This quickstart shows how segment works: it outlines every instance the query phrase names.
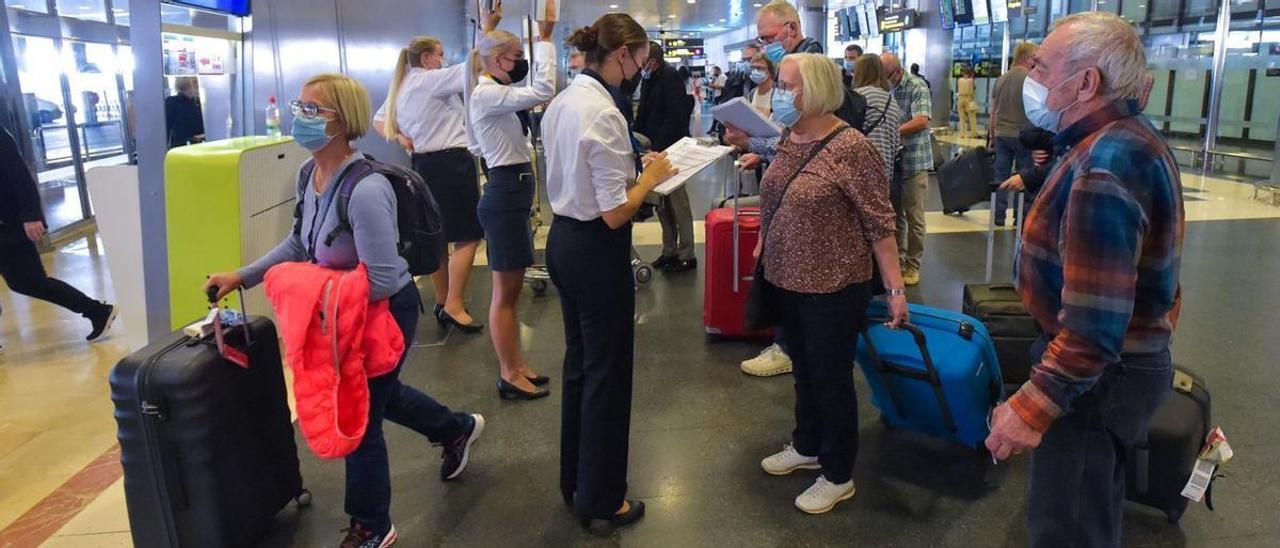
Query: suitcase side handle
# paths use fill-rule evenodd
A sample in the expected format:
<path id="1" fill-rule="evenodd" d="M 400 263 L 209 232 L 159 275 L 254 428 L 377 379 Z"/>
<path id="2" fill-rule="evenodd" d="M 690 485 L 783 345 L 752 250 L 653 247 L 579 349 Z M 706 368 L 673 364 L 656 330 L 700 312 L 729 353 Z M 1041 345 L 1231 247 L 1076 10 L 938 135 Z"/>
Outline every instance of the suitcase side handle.
<path id="1" fill-rule="evenodd" d="M 941 379 L 927 346 L 927 339 L 923 331 L 909 322 L 904 322 L 898 327 L 911 335 L 919 350 L 925 367 L 924 371 L 893 364 L 886 364 L 880 357 L 870 336 L 870 328 L 873 322 L 878 323 L 891 321 L 889 317 L 869 317 L 861 335 L 865 341 L 875 369 L 882 376 L 888 374 L 928 382 L 932 387 L 947 429 L 953 433 L 958 430 L 942 385 Z M 907 416 L 905 409 L 898 401 L 892 390 L 887 390 L 890 398 L 900 415 Z"/>

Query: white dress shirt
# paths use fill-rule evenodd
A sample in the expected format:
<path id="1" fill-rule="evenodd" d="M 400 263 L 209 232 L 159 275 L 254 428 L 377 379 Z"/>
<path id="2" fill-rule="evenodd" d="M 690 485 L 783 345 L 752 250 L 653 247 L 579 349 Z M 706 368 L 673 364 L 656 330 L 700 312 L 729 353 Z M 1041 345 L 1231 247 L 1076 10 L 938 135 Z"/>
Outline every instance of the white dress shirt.
<path id="1" fill-rule="evenodd" d="M 467 147 L 468 141 L 464 127 L 465 111 L 462 95 L 468 80 L 465 65 L 461 64 L 439 69 L 411 68 L 405 75 L 397 94 L 397 122 L 400 132 L 406 135 L 413 141 L 415 153 L 435 152 L 448 149 Z M 374 116 L 374 121 L 385 123 L 387 105 L 385 101 Z"/>
<path id="2" fill-rule="evenodd" d="M 578 76 L 550 105 L 543 117 L 542 129 L 548 172 L 546 186 L 554 214 L 590 222 L 627 202 L 627 185 L 636 178 L 634 154 L 626 121 L 606 88 L 594 78 L 586 74 Z"/>
<path id="3" fill-rule="evenodd" d="M 474 143 L 490 168 L 531 162 L 530 147 L 516 112 L 527 110 L 552 99 L 555 94 L 555 77 L 557 70 L 555 46 L 549 42 L 538 41 L 534 45 L 534 65 L 536 72 L 532 74 L 532 84 L 528 86 L 502 85 L 486 74 L 481 77 L 469 100 L 469 116 Z"/>

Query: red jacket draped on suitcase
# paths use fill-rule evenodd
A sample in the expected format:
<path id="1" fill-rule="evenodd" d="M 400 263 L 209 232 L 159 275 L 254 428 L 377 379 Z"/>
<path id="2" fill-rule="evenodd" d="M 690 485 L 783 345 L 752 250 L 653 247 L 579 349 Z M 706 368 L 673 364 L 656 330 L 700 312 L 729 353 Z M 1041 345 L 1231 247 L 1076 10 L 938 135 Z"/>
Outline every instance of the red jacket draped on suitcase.
<path id="1" fill-rule="evenodd" d="M 390 312 L 387 299 L 369 303 L 370 286 L 365 265 L 347 271 L 335 270 L 308 263 L 292 262 L 274 266 L 265 276 L 265 291 L 275 310 L 286 349 L 286 360 L 294 374 L 294 391 L 300 428 L 310 448 L 321 458 L 336 458 L 348 455 L 360 445 L 367 426 L 369 405 L 368 379 L 393 371 L 404 351 L 403 335 Z"/>

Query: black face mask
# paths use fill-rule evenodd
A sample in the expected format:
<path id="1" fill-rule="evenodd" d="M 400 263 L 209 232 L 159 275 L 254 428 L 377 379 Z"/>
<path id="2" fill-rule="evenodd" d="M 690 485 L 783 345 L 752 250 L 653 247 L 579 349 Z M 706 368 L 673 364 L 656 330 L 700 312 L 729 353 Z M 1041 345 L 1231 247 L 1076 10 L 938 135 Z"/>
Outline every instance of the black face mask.
<path id="1" fill-rule="evenodd" d="M 626 78 L 624 77 L 619 86 L 621 90 L 625 95 L 629 96 L 633 95 L 641 82 L 642 67 L 637 64 L 636 67 L 636 71 L 631 78 Z M 619 61 L 619 68 L 622 69 L 621 61 Z M 625 75 L 625 70 L 623 70 L 623 74 Z M 633 63 L 635 63 L 633 58 Z"/>
<path id="2" fill-rule="evenodd" d="M 507 71 L 510 79 L 507 85 L 513 84 L 521 81 L 525 79 L 529 72 L 529 62 L 525 59 L 520 59 L 515 61 L 514 62 L 514 66 L 511 70 Z"/>

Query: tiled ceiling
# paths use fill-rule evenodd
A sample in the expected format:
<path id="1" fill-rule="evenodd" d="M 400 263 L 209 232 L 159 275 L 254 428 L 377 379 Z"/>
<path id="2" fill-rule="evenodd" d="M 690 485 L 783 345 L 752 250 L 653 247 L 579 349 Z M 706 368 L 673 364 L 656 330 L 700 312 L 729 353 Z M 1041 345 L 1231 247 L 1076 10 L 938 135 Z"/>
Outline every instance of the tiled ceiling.
<path id="1" fill-rule="evenodd" d="M 618 11 L 631 14 L 645 29 L 654 30 L 659 28 L 671 30 L 699 31 L 712 34 L 753 24 L 755 13 L 767 0 L 660 0 L 566 0 L 564 19 L 568 21 L 589 23 L 604 12 Z"/>

